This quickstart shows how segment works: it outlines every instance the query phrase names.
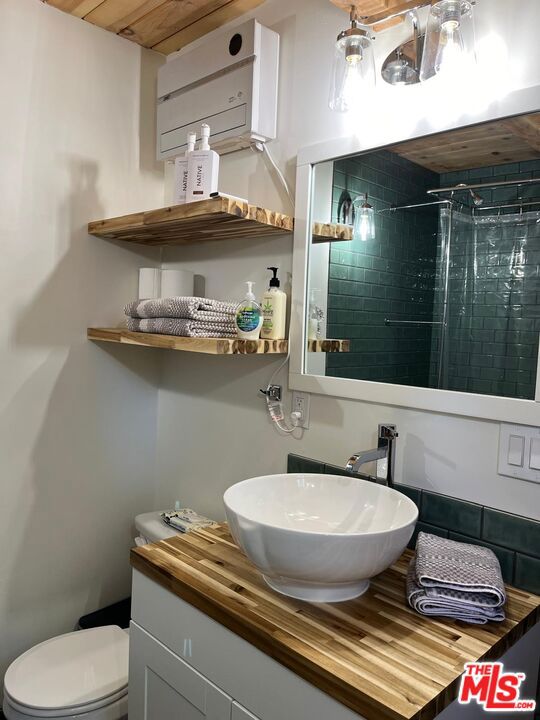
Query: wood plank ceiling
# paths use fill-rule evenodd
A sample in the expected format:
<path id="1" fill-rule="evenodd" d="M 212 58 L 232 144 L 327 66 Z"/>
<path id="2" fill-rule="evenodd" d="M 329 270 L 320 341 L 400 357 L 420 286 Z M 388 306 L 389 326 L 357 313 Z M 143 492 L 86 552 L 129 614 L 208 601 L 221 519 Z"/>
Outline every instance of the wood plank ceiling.
<path id="1" fill-rule="evenodd" d="M 196 39 L 234 19 L 263 3 L 265 0 L 41 0 L 47 4 L 117 34 L 143 46 L 164 54 L 175 52 Z"/>
<path id="2" fill-rule="evenodd" d="M 388 15 L 415 8 L 418 4 L 418 0 L 331 0 L 332 3 L 349 14 L 352 6 L 355 7 L 358 15 L 364 23 L 371 25 L 376 25 L 375 30 L 383 30 L 402 21 L 404 18 L 396 18 L 387 22 L 383 22 Z"/>
<path id="3" fill-rule="evenodd" d="M 534 113 L 445 132 L 394 145 L 388 149 L 417 164 L 430 169 L 437 173 L 523 161 L 540 158 L 540 113 Z"/>

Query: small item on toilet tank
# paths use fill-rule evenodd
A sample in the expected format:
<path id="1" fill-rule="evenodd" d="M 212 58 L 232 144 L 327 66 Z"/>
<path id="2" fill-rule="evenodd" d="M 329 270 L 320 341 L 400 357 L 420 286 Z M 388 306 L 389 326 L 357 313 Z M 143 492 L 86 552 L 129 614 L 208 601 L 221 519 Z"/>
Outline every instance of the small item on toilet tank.
<path id="1" fill-rule="evenodd" d="M 138 299 L 150 299 L 159 298 L 161 295 L 161 272 L 159 268 L 140 268 L 139 271 Z"/>
<path id="2" fill-rule="evenodd" d="M 174 204 L 182 204 L 186 203 L 188 183 L 188 167 L 189 155 L 194 151 L 196 139 L 196 133 L 189 133 L 187 137 L 187 148 L 184 156 L 180 156 L 175 159 L 174 199 L 173 200 Z"/>
<path id="3" fill-rule="evenodd" d="M 165 298 L 176 297 L 192 297 L 194 294 L 194 273 L 186 270 L 166 269 L 161 271 L 161 297 Z"/>
<path id="4" fill-rule="evenodd" d="M 219 155 L 209 146 L 210 128 L 206 123 L 201 126 L 201 141 L 198 149 L 190 153 L 188 159 L 188 182 L 186 202 L 191 202 L 210 198 L 211 194 L 218 190 L 219 163 Z"/>
<path id="5" fill-rule="evenodd" d="M 199 529 L 210 527 L 216 527 L 218 523 L 208 518 L 200 515 L 190 508 L 178 508 L 175 504 L 175 511 L 161 513 L 161 517 L 164 523 L 178 531 L 184 533 Z"/>

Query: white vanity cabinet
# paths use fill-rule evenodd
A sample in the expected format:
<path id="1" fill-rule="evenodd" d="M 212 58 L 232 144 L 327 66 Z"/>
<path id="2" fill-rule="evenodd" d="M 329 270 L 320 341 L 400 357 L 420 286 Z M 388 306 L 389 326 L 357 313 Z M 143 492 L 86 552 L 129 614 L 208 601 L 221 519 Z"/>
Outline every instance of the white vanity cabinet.
<path id="1" fill-rule="evenodd" d="M 176 718 L 183 720 L 229 720 L 233 717 L 248 718 L 247 714 L 233 715 L 233 702 L 231 698 L 180 658 L 136 624 L 132 622 L 130 634 L 130 675 L 129 716 L 130 720 L 172 720 Z"/>
<path id="2" fill-rule="evenodd" d="M 129 720 L 275 720 L 365 720 L 188 603 L 139 572 L 133 572 L 132 617 L 130 635 Z"/>
<path id="3" fill-rule="evenodd" d="M 222 598 L 224 606 L 218 606 L 196 590 L 202 575 L 192 575 L 189 583 L 175 586 L 179 594 L 162 586 L 163 575 L 159 575 L 159 583 L 138 570 L 134 570 L 130 643 L 129 720 L 367 720 L 364 716 L 354 712 L 292 670 L 272 658 L 276 642 L 280 642 L 280 630 L 264 648 L 259 649 L 219 622 L 226 604 L 235 605 L 235 610 L 248 608 L 253 599 L 236 597 L 237 586 L 230 584 Z M 538 673 L 540 637 L 540 623 L 537 623 L 506 651 L 501 659 L 507 668 L 527 673 L 522 698 L 534 698 Z M 436 720 L 489 720 L 491 715 L 475 704 L 463 706 L 454 701 L 441 711 Z M 380 705 L 369 714 L 370 720 L 394 720 L 398 715 Z M 292 645 L 291 658 L 294 652 L 294 641 L 284 628 L 282 641 Z M 328 653 L 319 652 L 319 666 L 328 661 Z M 533 713 L 520 713 L 520 720 L 532 720 Z M 411 663 L 417 662 L 416 651 L 411 649 Z M 265 616 L 259 616 L 259 623 L 266 625 Z M 325 681 L 321 672 L 321 687 Z"/>

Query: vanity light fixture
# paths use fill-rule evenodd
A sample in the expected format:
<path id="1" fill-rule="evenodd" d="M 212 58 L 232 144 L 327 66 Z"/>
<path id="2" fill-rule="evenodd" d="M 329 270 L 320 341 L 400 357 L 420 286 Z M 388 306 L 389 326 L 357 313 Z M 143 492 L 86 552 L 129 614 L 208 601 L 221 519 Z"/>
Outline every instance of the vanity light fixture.
<path id="1" fill-rule="evenodd" d="M 388 10 L 372 16 L 362 15 L 362 3 L 358 0 L 353 0 L 350 10 L 351 26 L 337 37 L 329 105 L 335 111 L 346 112 L 359 104 L 363 90 L 375 83 L 371 28 L 405 16 L 412 23 L 412 37 L 392 51 L 383 63 L 381 71 L 382 78 L 391 85 L 409 85 L 428 80 L 436 75 L 446 76 L 449 80 L 459 80 L 462 75 L 470 70 L 475 57 L 473 10 L 475 0 L 404 0 Z M 429 6 L 426 31 L 421 31 L 418 11 Z M 343 8 L 344 0 L 330 0 Z M 364 25 L 360 29 L 359 22 Z"/>
<path id="2" fill-rule="evenodd" d="M 448 75 L 458 80 L 461 73 L 467 72 L 474 57 L 474 33 L 472 1 L 466 0 L 440 0 L 432 5 L 429 13 L 420 73 L 420 80 L 424 81 L 436 75 Z"/>
<path id="3" fill-rule="evenodd" d="M 371 33 L 366 29 L 359 27 L 357 12 L 355 6 L 351 6 L 350 15 L 350 27 L 339 34 L 336 41 L 329 104 L 332 110 L 340 112 L 347 112 L 357 106 L 361 100 L 363 88 L 374 84 L 374 65 Z"/>
<path id="4" fill-rule="evenodd" d="M 364 242 L 375 239 L 375 229 L 374 210 L 372 206 L 368 201 L 368 193 L 365 193 L 354 201 L 355 209 L 355 216 L 353 228 L 353 240 L 359 240 Z M 361 203 L 362 198 L 363 202 Z"/>

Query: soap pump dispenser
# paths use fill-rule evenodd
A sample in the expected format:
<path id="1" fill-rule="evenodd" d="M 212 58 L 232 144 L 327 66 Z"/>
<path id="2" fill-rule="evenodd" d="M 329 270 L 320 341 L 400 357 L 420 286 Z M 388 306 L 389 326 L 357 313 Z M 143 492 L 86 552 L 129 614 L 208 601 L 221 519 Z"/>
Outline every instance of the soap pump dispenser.
<path id="1" fill-rule="evenodd" d="M 235 316 L 238 338 L 254 340 L 259 339 L 263 318 L 260 305 L 256 301 L 255 296 L 252 290 L 254 283 L 248 280 L 245 299 L 237 305 Z"/>
<path id="2" fill-rule="evenodd" d="M 206 123 L 201 126 L 201 140 L 199 148 L 189 154 L 188 165 L 188 181 L 187 202 L 207 199 L 218 190 L 219 162 L 220 159 L 218 153 L 211 149 L 209 144 L 210 128 Z"/>
<path id="3" fill-rule="evenodd" d="M 175 174 L 174 197 L 174 204 L 182 204 L 186 203 L 188 187 L 188 172 L 189 158 L 195 147 L 196 137 L 195 133 L 189 132 L 187 138 L 187 147 L 184 157 L 180 156 L 175 159 Z"/>
<path id="4" fill-rule="evenodd" d="M 280 281 L 277 276 L 278 267 L 267 267 L 274 274 L 269 283 L 269 287 L 263 296 L 262 300 L 263 322 L 261 332 L 261 337 L 267 339 L 285 339 L 286 325 L 286 308 L 287 298 L 286 293 L 280 290 Z"/>

